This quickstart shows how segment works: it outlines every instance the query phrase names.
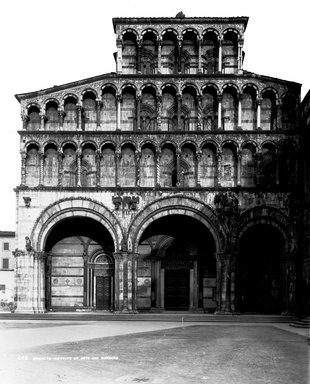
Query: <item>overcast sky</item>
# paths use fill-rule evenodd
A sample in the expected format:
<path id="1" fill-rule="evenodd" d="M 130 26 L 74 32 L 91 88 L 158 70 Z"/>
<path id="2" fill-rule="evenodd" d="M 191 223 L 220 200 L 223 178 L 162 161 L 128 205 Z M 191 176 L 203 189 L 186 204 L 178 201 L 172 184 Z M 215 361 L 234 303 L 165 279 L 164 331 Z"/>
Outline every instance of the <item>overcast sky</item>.
<path id="1" fill-rule="evenodd" d="M 0 80 L 0 110 L 1 114 L 0 135 L 1 140 L 0 163 L 1 186 L 0 191 L 0 230 L 15 230 L 15 194 L 13 190 L 20 182 L 20 163 L 18 130 L 22 128 L 18 101 L 14 98 L 14 94 L 34 91 L 94 76 L 115 70 L 113 53 L 116 49 L 112 17 L 173 17 L 182 10 L 186 17 L 239 16 L 249 16 L 249 21 L 245 36 L 244 50 L 245 54 L 244 69 L 256 73 L 302 83 L 302 99 L 310 87 L 310 0 L 220 0 L 216 1 L 198 0 L 187 1 L 163 0 L 150 1 L 142 0 L 117 0 L 113 1 L 101 0 L 7 0 L 0 3 L 0 45 L 1 49 Z"/>

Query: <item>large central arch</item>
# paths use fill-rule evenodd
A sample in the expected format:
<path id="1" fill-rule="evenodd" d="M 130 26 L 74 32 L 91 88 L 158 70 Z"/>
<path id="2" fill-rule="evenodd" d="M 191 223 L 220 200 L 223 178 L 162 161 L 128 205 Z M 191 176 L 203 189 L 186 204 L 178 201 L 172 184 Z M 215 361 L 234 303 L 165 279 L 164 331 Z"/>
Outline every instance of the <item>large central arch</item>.
<path id="1" fill-rule="evenodd" d="M 177 215 L 188 216 L 196 219 L 204 224 L 206 228 L 210 231 L 214 239 L 216 248 L 216 252 L 220 252 L 225 248 L 226 240 L 224 230 L 215 213 L 212 208 L 199 200 L 182 194 L 171 197 L 164 197 L 153 202 L 146 206 L 134 219 L 129 226 L 127 239 L 129 251 L 130 250 L 137 252 L 140 239 L 146 228 L 154 221 L 166 216 L 173 215 Z"/>
<path id="2" fill-rule="evenodd" d="M 128 247 L 138 254 L 137 269 L 137 307 L 141 310 L 182 310 L 215 312 L 217 305 L 217 282 L 216 253 L 221 251 L 225 245 L 225 236 L 218 220 L 212 209 L 196 199 L 181 195 L 160 199 L 148 205 L 135 219 L 129 227 L 128 240 Z"/>

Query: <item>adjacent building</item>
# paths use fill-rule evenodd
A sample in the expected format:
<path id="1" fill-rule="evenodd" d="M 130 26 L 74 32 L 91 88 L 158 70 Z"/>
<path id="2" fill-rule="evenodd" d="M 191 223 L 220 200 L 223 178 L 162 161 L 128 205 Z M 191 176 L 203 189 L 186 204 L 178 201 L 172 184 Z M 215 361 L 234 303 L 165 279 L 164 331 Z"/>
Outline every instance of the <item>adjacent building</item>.
<path id="1" fill-rule="evenodd" d="M 207 313 L 290 313 L 298 311 L 303 259 L 301 255 L 300 222 L 300 164 L 299 157 L 300 131 L 297 119 L 301 84 L 249 72 L 243 69 L 243 46 L 248 17 L 205 17 L 187 18 L 181 13 L 174 18 L 114 18 L 113 23 L 116 39 L 116 71 L 87 79 L 15 96 L 20 103 L 23 126 L 20 131 L 21 183 L 16 189 L 17 204 L 16 251 L 17 312 L 96 310 L 123 312 L 199 311 Z"/>
<path id="2" fill-rule="evenodd" d="M 0 310 L 6 309 L 5 310 L 9 309 L 13 307 L 14 299 L 14 292 L 15 288 L 14 279 L 14 265 L 15 261 L 12 252 L 15 248 L 15 232 L 7 231 L 0 231 Z"/>

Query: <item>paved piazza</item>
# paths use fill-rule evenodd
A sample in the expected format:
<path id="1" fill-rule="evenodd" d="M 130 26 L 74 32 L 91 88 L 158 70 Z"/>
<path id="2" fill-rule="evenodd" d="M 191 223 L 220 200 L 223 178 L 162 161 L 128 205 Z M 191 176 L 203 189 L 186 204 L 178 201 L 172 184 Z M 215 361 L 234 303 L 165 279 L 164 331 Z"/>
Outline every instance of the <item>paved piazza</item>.
<path id="1" fill-rule="evenodd" d="M 195 384 L 199 383 L 222 384 L 309 384 L 309 346 L 307 342 L 307 329 L 295 329 L 286 324 L 191 323 L 124 321 L 92 321 L 88 322 L 72 321 L 53 321 L 3 320 L 0 324 L 1 345 L 0 350 L 1 359 L 0 374 L 2 383 L 72 383 L 76 384 L 95 383 L 144 383 Z"/>

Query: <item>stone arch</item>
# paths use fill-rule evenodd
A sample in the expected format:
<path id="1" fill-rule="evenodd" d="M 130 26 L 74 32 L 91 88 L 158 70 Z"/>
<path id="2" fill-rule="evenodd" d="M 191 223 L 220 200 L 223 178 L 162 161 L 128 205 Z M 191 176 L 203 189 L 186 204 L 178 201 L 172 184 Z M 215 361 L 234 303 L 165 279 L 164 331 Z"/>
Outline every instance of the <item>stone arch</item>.
<path id="1" fill-rule="evenodd" d="M 86 198 L 72 198 L 59 199 L 57 202 L 53 203 L 41 212 L 34 225 L 30 237 L 35 249 L 39 252 L 44 250 L 44 246 L 48 235 L 54 226 L 62 220 L 67 218 L 78 217 L 86 217 L 91 218 L 102 224 L 109 232 L 114 242 L 114 248 L 117 252 L 120 248 L 123 235 L 123 230 L 120 223 L 110 210 L 102 204 L 92 199 Z"/>
<path id="2" fill-rule="evenodd" d="M 285 248 L 284 249 L 284 253 L 289 251 L 290 247 L 292 228 L 289 218 L 285 213 L 274 207 L 263 205 L 261 206 L 252 208 L 246 211 L 241 215 L 238 227 L 235 227 L 233 231 L 233 238 L 235 239 L 234 243 L 236 248 L 235 251 L 238 252 L 239 250 L 239 242 L 242 236 L 246 231 L 248 229 L 257 224 L 262 224 L 269 225 L 277 229 L 280 233 L 284 241 Z"/>
<path id="3" fill-rule="evenodd" d="M 165 197 L 157 200 L 147 205 L 132 221 L 129 226 L 127 238 L 128 249 L 137 252 L 139 241 L 145 229 L 154 221 L 162 217 L 174 214 L 189 216 L 194 218 L 203 223 L 211 233 L 215 241 L 217 253 L 226 248 L 225 247 L 225 243 L 226 241 L 224 231 L 216 215 L 211 207 L 196 199 L 180 194 L 173 197 Z"/>

